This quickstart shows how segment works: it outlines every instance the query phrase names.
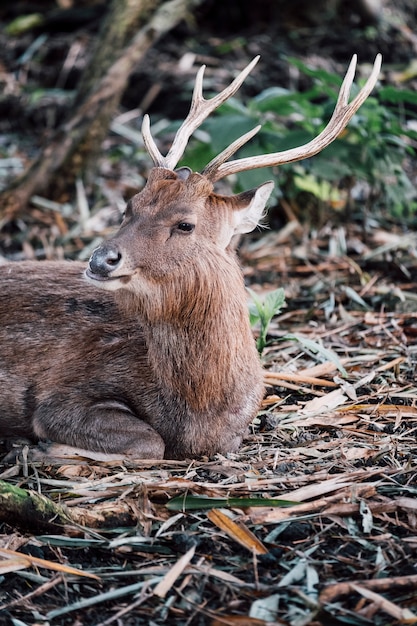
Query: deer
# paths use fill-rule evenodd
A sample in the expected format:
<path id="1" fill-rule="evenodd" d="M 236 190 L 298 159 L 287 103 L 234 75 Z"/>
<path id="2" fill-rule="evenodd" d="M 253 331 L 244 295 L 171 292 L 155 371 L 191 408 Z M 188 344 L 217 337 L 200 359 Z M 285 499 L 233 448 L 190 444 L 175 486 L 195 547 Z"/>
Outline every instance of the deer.
<path id="1" fill-rule="evenodd" d="M 354 55 L 342 84 L 333 115 L 324 130 L 309 143 L 285 151 L 230 160 L 260 129 L 259 125 L 230 144 L 199 173 L 177 166 L 193 133 L 211 113 L 235 94 L 258 61 L 258 56 L 222 91 L 208 100 L 203 95 L 204 65 L 197 74 L 189 113 L 178 130 L 165 157 L 161 154 L 152 136 L 149 115 L 143 117 L 142 132 L 144 145 L 153 163 L 145 187 L 128 201 L 119 230 L 94 250 L 87 264 L 77 261 L 9 261 L 0 267 L 0 438 L 24 437 L 33 442 L 44 442 L 131 459 L 185 459 L 237 452 L 264 398 L 263 369 L 249 322 L 245 285 L 234 242 L 236 238 L 255 229 L 263 217 L 274 183 L 269 181 L 254 189 L 230 196 L 217 193 L 214 185 L 225 177 L 248 170 L 278 165 L 312 157 L 338 137 L 375 85 L 381 68 L 381 55 L 377 56 L 369 78 L 354 99 L 349 103 L 357 60 Z"/>

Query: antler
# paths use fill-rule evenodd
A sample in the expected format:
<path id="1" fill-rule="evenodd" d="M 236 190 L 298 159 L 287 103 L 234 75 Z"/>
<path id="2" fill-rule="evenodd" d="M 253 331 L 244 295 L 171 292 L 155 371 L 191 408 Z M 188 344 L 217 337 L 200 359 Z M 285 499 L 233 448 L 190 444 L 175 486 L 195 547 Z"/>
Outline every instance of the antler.
<path id="1" fill-rule="evenodd" d="M 189 113 L 176 134 L 173 142 L 168 154 L 164 157 L 158 149 L 152 137 L 150 130 L 150 120 L 148 115 L 144 115 L 142 126 L 142 134 L 145 146 L 155 165 L 169 169 L 174 169 L 184 152 L 189 139 L 193 133 L 211 113 L 228 99 L 235 94 L 258 61 L 260 57 L 256 56 L 227 88 L 211 99 L 207 100 L 203 97 L 202 91 L 205 66 L 201 67 L 197 74 Z M 240 146 L 237 146 L 234 151 L 235 152 Z"/>
<path id="2" fill-rule="evenodd" d="M 347 104 L 356 69 L 357 55 L 353 56 L 341 87 L 334 112 L 327 126 L 317 137 L 305 145 L 284 151 L 234 160 L 229 162 L 225 162 L 259 130 L 259 126 L 238 139 L 210 162 L 204 169 L 202 173 L 214 182 L 226 176 L 248 170 L 288 163 L 310 157 L 318 153 L 331 143 L 342 131 L 359 108 L 369 95 L 376 83 L 381 67 L 382 56 L 378 54 L 375 60 L 372 72 L 364 86 L 351 103 Z"/>
<path id="3" fill-rule="evenodd" d="M 353 56 L 341 87 L 335 109 L 329 123 L 319 135 L 307 144 L 285 151 L 227 161 L 227 160 L 260 130 L 261 126 L 256 127 L 236 140 L 209 163 L 201 173 L 214 182 L 229 175 L 248 170 L 279 165 L 292 162 L 313 156 L 330 144 L 342 131 L 359 108 L 369 95 L 376 83 L 381 67 L 382 56 L 377 54 L 371 74 L 361 90 L 349 105 L 348 100 L 356 69 L 357 55 Z M 142 133 L 145 146 L 156 166 L 170 169 L 174 169 L 184 152 L 191 135 L 211 113 L 228 99 L 235 94 L 258 61 L 258 55 L 235 79 L 229 86 L 213 98 L 206 100 L 202 94 L 202 89 L 205 66 L 201 67 L 197 75 L 189 114 L 177 132 L 168 154 L 164 157 L 158 149 L 150 131 L 150 120 L 148 115 L 143 116 Z"/>

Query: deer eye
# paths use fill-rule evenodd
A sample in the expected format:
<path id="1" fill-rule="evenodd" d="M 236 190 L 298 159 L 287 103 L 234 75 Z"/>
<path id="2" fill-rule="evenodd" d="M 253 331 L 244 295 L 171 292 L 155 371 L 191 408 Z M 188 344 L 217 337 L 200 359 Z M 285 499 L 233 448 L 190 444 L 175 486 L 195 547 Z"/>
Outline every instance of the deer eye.
<path id="1" fill-rule="evenodd" d="M 129 219 L 132 215 L 133 214 L 131 202 L 129 201 L 126 206 L 123 212 L 122 213 L 122 220 Z"/>
<path id="2" fill-rule="evenodd" d="M 189 233 L 193 231 L 195 227 L 195 225 L 187 222 L 182 222 L 178 223 L 176 228 L 181 231 L 185 233 Z"/>

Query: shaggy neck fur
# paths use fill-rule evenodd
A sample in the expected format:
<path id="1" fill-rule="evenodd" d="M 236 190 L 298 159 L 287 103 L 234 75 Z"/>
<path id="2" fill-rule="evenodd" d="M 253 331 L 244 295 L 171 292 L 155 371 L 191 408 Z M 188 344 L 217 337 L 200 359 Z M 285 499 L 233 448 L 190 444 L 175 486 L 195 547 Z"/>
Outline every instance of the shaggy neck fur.
<path id="1" fill-rule="evenodd" d="M 158 298 L 153 288 L 152 298 L 136 299 L 134 294 L 130 294 L 124 304 L 131 310 L 134 306 L 144 322 L 144 330 L 148 348 L 149 363 L 160 383 L 160 387 L 174 396 L 181 398 L 192 411 L 201 412 L 238 403 L 234 393 L 237 383 L 250 386 L 257 375 L 259 361 L 249 324 L 245 292 L 241 272 L 232 253 L 221 252 L 221 262 L 218 256 L 205 254 L 204 259 L 182 268 L 171 285 L 175 283 L 175 294 L 167 280 L 158 285 Z"/>

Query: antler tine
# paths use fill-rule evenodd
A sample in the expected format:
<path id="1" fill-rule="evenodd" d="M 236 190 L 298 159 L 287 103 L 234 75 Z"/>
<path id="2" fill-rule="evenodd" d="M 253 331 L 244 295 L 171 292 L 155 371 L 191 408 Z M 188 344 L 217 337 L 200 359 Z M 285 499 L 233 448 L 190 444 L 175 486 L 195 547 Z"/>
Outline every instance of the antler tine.
<path id="1" fill-rule="evenodd" d="M 244 68 L 228 87 L 212 98 L 207 100 L 203 96 L 203 79 L 205 66 L 201 67 L 197 74 L 189 113 L 175 135 L 172 145 L 168 153 L 165 157 L 159 151 L 151 135 L 150 128 L 149 116 L 145 115 L 143 119 L 142 128 L 142 133 L 145 146 L 156 166 L 174 169 L 184 152 L 190 138 L 193 133 L 211 113 L 228 99 L 235 94 L 258 61 L 260 57 L 257 56 Z"/>
<path id="2" fill-rule="evenodd" d="M 348 101 L 356 67 L 356 54 L 352 59 L 341 87 L 334 112 L 329 122 L 325 128 L 316 138 L 304 145 L 284 151 L 234 160 L 229 162 L 224 162 L 234 153 L 230 150 L 236 145 L 238 150 L 240 140 L 245 139 L 246 135 L 236 141 L 207 165 L 203 173 L 213 182 L 232 174 L 254 169 L 279 165 L 296 161 L 313 156 L 329 145 L 343 130 L 358 109 L 370 94 L 376 83 L 381 68 L 382 56 L 377 54 L 372 71 L 364 86 L 349 105 Z"/>
<path id="3" fill-rule="evenodd" d="M 156 145 L 151 133 L 150 126 L 150 119 L 149 115 L 145 114 L 143 118 L 141 129 L 142 135 L 145 147 L 151 158 L 155 166 L 160 167 L 167 167 L 164 156 L 160 152 Z"/>
<path id="4" fill-rule="evenodd" d="M 220 165 L 226 161 L 258 133 L 262 126 L 258 125 L 250 131 L 240 137 L 227 147 L 218 155 L 203 169 L 202 174 L 206 176 L 211 179 L 212 174 L 214 174 Z"/>

